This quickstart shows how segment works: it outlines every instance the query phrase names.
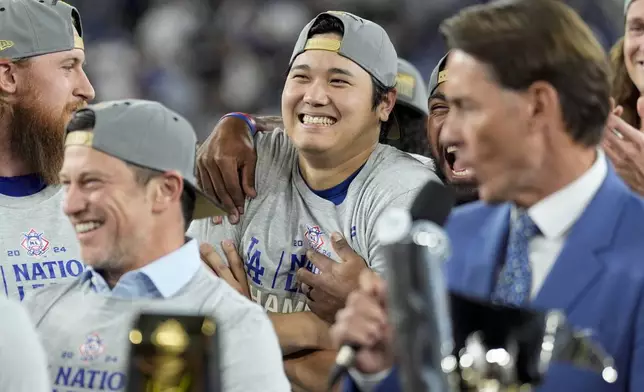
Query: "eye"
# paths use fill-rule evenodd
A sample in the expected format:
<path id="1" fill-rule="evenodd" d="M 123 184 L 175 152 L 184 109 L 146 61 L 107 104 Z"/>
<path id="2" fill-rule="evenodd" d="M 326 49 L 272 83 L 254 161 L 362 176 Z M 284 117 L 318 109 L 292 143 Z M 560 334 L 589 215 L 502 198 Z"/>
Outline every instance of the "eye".
<path id="1" fill-rule="evenodd" d="M 333 84 L 346 85 L 350 84 L 345 80 L 339 79 L 333 79 L 330 81 L 332 85 Z"/>

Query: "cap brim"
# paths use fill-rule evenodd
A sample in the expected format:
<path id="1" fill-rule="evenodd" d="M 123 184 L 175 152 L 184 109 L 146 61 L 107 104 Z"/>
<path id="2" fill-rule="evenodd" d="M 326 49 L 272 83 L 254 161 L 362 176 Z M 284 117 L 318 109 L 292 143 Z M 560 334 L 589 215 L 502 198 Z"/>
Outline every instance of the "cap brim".
<path id="1" fill-rule="evenodd" d="M 195 186 L 186 181 L 185 185 L 191 188 L 195 193 L 195 206 L 192 219 L 197 220 L 210 217 L 219 216 L 227 216 L 228 214 L 225 210 L 222 205 L 213 198 L 205 194 L 205 193 Z"/>

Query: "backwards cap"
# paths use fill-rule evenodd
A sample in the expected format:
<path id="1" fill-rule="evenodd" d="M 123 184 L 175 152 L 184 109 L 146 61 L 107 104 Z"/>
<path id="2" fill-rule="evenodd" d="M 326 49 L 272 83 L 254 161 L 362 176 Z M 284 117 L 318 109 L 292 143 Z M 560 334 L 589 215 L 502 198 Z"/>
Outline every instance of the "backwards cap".
<path id="1" fill-rule="evenodd" d="M 318 15 L 306 25 L 300 33 L 288 66 L 292 66 L 294 59 L 300 54 L 307 50 L 324 50 L 337 53 L 359 65 L 386 87 L 394 87 L 396 82 L 397 64 L 397 55 L 393 45 L 384 29 L 375 23 L 347 12 L 337 11 L 328 11 Z M 344 27 L 344 33 L 341 39 L 315 37 L 309 38 L 310 29 L 321 15 L 329 15 L 338 19 Z"/>
<path id="2" fill-rule="evenodd" d="M 447 61 L 448 53 L 440 60 L 434 69 L 431 74 L 428 89 L 428 93 L 430 97 L 439 85 L 446 81 L 448 76 L 448 71 L 444 69 L 446 65 Z"/>
<path id="3" fill-rule="evenodd" d="M 89 110 L 94 112 L 96 121 L 93 129 L 67 132 L 65 146 L 76 145 L 87 146 L 134 165 L 162 172 L 177 170 L 183 178 L 184 186 L 195 191 L 196 199 L 193 219 L 227 215 L 221 205 L 198 188 L 195 176 L 196 152 L 197 139 L 194 129 L 186 119 L 158 102 L 142 100 L 120 100 L 91 105 L 81 110 Z"/>
<path id="4" fill-rule="evenodd" d="M 425 87 L 425 83 L 418 69 L 404 59 L 398 59 L 398 70 L 396 79 L 397 101 L 396 103 L 405 105 L 425 115 L 429 115 L 427 103 L 428 95 Z"/>
<path id="5" fill-rule="evenodd" d="M 58 52 L 71 50 L 75 48 L 84 49 L 82 25 L 80 15 L 77 9 L 62 1 L 42 0 L 0 0 L 0 58 L 14 60 Z"/>

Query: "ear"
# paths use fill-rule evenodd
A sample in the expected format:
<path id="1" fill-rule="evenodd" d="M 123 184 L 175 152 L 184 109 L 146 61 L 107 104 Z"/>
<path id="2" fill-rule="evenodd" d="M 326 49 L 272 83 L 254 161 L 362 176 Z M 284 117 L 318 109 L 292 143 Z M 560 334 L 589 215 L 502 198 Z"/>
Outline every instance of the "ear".
<path id="1" fill-rule="evenodd" d="M 149 191 L 151 192 L 150 196 L 153 206 L 153 212 L 158 213 L 162 212 L 170 208 L 174 204 L 180 202 L 181 195 L 183 191 L 183 177 L 176 171 L 168 171 L 159 176 L 152 179 L 152 183 Z"/>
<path id="2" fill-rule="evenodd" d="M 14 94 L 17 90 L 17 79 L 16 74 L 18 67 L 14 63 L 7 59 L 0 59 L 0 92 L 6 94 Z"/>
<path id="3" fill-rule="evenodd" d="M 550 83 L 542 81 L 536 81 L 528 89 L 525 97 L 528 103 L 527 107 L 528 113 L 527 113 L 531 131 L 552 128 L 552 125 L 560 122 L 563 123 L 563 115 L 558 92 Z"/>
<path id="4" fill-rule="evenodd" d="M 389 119 L 389 115 L 390 115 L 395 105 L 397 97 L 397 93 L 395 89 L 384 95 L 383 99 L 376 109 L 379 118 L 381 122 L 385 122 Z"/>

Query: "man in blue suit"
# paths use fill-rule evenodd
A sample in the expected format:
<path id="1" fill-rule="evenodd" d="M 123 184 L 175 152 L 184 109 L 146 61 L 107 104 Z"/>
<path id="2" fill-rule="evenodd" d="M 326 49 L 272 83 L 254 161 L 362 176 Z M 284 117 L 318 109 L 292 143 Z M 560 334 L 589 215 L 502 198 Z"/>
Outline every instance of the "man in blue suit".
<path id="1" fill-rule="evenodd" d="M 468 8 L 443 23 L 442 29 L 451 50 L 448 64 L 449 78 L 444 88 L 450 107 L 441 139 L 463 140 L 457 152 L 464 165 L 472 168 L 479 183 L 479 201 L 455 209 L 446 226 L 454 251 L 447 265 L 448 286 L 453 290 L 497 302 L 540 309 L 562 308 L 575 328 L 591 328 L 602 345 L 614 358 L 619 377 L 615 384 L 608 384 L 598 375 L 562 364 L 551 366 L 540 391 L 644 391 L 644 201 L 625 186 L 598 147 L 610 109 L 609 70 L 604 51 L 580 18 L 562 2 L 551 0 L 519 0 L 498 2 Z M 393 358 L 384 282 L 367 273 L 361 279 L 361 289 L 352 293 L 331 332 L 335 343 L 353 342 L 361 346 L 346 386 L 347 390 L 376 391 L 396 391 L 400 389 Z"/>

